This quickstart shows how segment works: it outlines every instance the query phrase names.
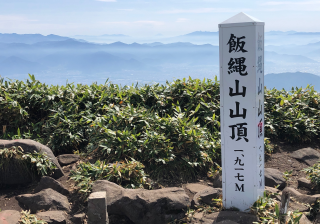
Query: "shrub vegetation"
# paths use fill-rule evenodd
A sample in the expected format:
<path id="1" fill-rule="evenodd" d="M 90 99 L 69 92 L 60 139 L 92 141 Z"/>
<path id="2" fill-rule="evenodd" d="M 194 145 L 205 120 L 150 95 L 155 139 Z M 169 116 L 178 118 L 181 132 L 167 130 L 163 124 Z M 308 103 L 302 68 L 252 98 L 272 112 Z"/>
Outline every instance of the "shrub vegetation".
<path id="1" fill-rule="evenodd" d="M 219 83 L 216 76 L 214 80 L 185 79 L 177 80 L 170 83 L 139 86 L 121 86 L 107 82 L 103 85 L 91 84 L 93 85 L 69 84 L 62 86 L 49 86 L 36 80 L 32 74 L 29 79 L 25 81 L 0 79 L 0 123 L 2 127 L 1 139 L 30 138 L 48 145 L 53 151 L 55 155 L 74 151 L 97 156 L 103 164 L 119 162 L 123 164 L 130 164 L 125 161 L 135 161 L 145 167 L 146 173 L 153 177 L 168 178 L 182 175 L 193 178 L 198 171 L 209 172 L 216 164 L 220 164 L 220 126 Z M 318 141 L 320 132 L 319 105 L 320 96 L 312 87 L 308 86 L 304 89 L 296 88 L 288 92 L 284 90 L 265 90 L 265 137 L 272 140 L 280 139 L 291 143 L 298 142 Z M 82 164 L 78 172 L 93 180 L 101 178 L 88 171 L 82 171 L 88 165 Z M 105 177 L 111 172 L 110 167 L 106 166 L 101 175 Z M 120 181 L 115 175 L 113 180 L 122 182 L 125 178 Z M 99 165 L 91 164 L 92 169 Z"/>
<path id="2" fill-rule="evenodd" d="M 12 168 L 14 165 L 18 171 L 19 170 L 27 171 L 29 172 L 25 172 L 32 178 L 34 178 L 49 175 L 57 168 L 56 166 L 45 153 L 40 153 L 36 152 L 30 153 L 24 153 L 22 148 L 14 146 L 13 147 L 0 149 L 0 171 Z M 12 178 L 9 176 L 4 176 L 1 178 Z"/>

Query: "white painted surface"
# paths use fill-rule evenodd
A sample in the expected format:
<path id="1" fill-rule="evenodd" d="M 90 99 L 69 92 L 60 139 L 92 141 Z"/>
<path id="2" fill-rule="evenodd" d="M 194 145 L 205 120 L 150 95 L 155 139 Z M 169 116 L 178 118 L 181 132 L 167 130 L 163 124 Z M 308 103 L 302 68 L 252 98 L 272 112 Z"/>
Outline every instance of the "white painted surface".
<path id="1" fill-rule="evenodd" d="M 235 16 L 227 20 L 219 25 L 220 70 L 221 118 L 222 163 L 223 197 L 224 206 L 227 208 L 235 207 L 243 211 L 250 208 L 259 196 L 263 196 L 264 186 L 264 146 L 263 142 L 264 134 L 264 71 L 264 23 L 253 18 L 243 13 L 240 13 Z M 244 115 L 240 117 L 234 117 L 231 115 L 237 115 L 237 103 L 239 106 L 239 115 Z M 238 83 L 238 94 L 243 93 L 242 95 L 230 95 L 230 91 L 235 94 Z"/>

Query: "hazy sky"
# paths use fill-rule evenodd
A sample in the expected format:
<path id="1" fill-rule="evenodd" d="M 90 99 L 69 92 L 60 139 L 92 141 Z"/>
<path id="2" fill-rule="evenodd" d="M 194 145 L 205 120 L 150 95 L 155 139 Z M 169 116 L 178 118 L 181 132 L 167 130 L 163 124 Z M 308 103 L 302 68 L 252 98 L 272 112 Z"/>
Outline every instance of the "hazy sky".
<path id="1" fill-rule="evenodd" d="M 289 31 L 289 30 L 315 32 L 320 32 L 320 1 L 308 0 L 273 1 L 263 0 L 241 0 L 129 0 L 0 0 L 0 33 L 32 33 L 66 35 L 64 36 L 82 35 L 122 34 L 139 37 L 146 36 L 153 36 L 160 34 L 167 36 L 173 36 L 180 35 L 196 31 L 218 31 L 218 24 L 240 12 L 244 12 L 266 23 L 266 31 L 274 30 Z"/>

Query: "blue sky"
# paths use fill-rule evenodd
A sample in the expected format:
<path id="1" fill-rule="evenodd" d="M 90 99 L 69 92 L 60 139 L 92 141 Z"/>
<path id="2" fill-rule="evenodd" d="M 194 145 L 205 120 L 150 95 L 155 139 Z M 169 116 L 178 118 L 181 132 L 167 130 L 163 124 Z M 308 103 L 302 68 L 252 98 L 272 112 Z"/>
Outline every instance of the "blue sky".
<path id="1" fill-rule="evenodd" d="M 320 1 L 308 0 L 273 1 L 263 0 L 252 1 L 226 0 L 155 0 L 151 1 L 145 0 L 27 0 L 1 0 L 0 7 L 0 33 L 38 33 L 46 35 L 53 34 L 68 36 L 83 35 L 123 34 L 135 37 L 146 37 L 161 34 L 165 36 L 175 36 L 197 31 L 218 31 L 218 24 L 240 12 L 244 12 L 266 23 L 266 31 L 276 30 L 287 31 L 292 30 L 310 32 L 320 32 Z"/>

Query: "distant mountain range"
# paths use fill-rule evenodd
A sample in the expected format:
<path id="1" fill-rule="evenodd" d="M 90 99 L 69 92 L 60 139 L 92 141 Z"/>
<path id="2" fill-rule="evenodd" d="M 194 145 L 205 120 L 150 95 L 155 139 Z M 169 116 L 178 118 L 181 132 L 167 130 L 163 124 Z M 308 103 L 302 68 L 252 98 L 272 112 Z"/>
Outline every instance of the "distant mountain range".
<path id="1" fill-rule="evenodd" d="M 98 77 L 102 74 L 109 77 L 121 78 L 125 80 L 129 78 L 139 77 L 139 81 L 151 78 L 150 82 L 158 80 L 158 76 L 169 78 L 174 71 L 174 77 L 179 77 L 183 74 L 187 74 L 192 71 L 195 74 L 200 66 L 208 72 L 208 66 L 211 67 L 219 61 L 218 56 L 218 47 L 207 44 L 205 45 L 196 45 L 189 43 L 178 43 L 164 44 L 160 43 L 144 44 L 133 43 L 127 44 L 121 42 L 117 42 L 109 44 L 100 44 L 83 42 L 71 39 L 60 41 L 45 41 L 32 44 L 18 43 L 0 43 L 0 75 L 4 77 L 16 77 L 28 74 L 45 75 L 51 77 L 57 77 L 58 74 L 66 74 L 64 78 L 67 79 L 68 74 L 72 74 L 72 79 L 79 81 L 73 74 Z M 143 77 L 146 73 L 151 74 L 147 77 Z M 139 74 L 132 77 L 132 74 Z M 185 73 L 185 68 L 189 71 Z M 160 76 L 163 71 L 164 75 Z"/>
<path id="2" fill-rule="evenodd" d="M 219 39 L 218 32 L 197 31 L 188 34 L 172 38 L 163 38 L 164 42 L 160 41 L 141 43 L 126 43 L 122 41 L 115 41 L 111 43 L 96 43 L 54 35 L 27 34 L 23 35 L 17 34 L 0 34 L 0 75 L 4 77 L 21 77 L 30 73 L 52 82 L 58 78 L 72 80 L 79 82 L 99 80 L 110 78 L 116 82 L 128 84 L 136 82 L 158 82 L 191 76 L 195 78 L 212 78 L 219 73 L 219 46 L 207 43 L 201 44 L 194 44 L 198 42 L 205 42 Z M 284 32 L 278 31 L 266 32 L 266 41 L 281 41 L 292 37 L 298 40 L 305 40 L 311 36 L 315 41 L 305 44 L 296 42 L 300 44 L 270 45 L 265 45 L 265 72 L 277 74 L 289 71 L 303 71 L 313 74 L 320 75 L 320 36 L 315 33 L 303 35 L 293 31 Z M 103 36 L 103 38 L 127 39 L 132 38 L 121 34 Z M 308 75 L 306 81 L 311 80 Z M 279 79 L 275 78 L 275 83 Z"/>
<path id="3" fill-rule="evenodd" d="M 64 37 L 56 35 L 51 34 L 46 36 L 39 34 L 18 34 L 14 33 L 10 34 L 1 34 L 0 32 L 0 43 L 20 43 L 31 44 L 44 41 L 61 41 L 66 40 L 71 38 L 67 37 Z"/>
<path id="4" fill-rule="evenodd" d="M 287 72 L 285 73 L 273 74 L 269 74 L 265 75 L 265 79 L 264 83 L 267 88 L 267 89 L 271 89 L 275 88 L 280 90 L 280 89 L 284 88 L 285 90 L 289 91 L 293 88 L 291 87 L 305 88 L 309 83 L 309 85 L 313 85 L 315 90 L 319 92 L 320 92 L 320 76 L 308 73 L 297 72 L 293 73 Z"/>
<path id="5" fill-rule="evenodd" d="M 148 43 L 159 42 L 164 43 L 185 42 L 189 42 L 195 44 L 207 44 L 218 45 L 219 36 L 219 32 L 201 31 L 195 31 L 187 34 L 171 37 L 167 37 L 162 35 L 158 35 L 150 37 L 140 38 L 132 37 L 127 35 L 121 34 L 106 34 L 97 36 L 89 35 L 77 35 L 70 37 L 66 37 L 54 35 L 53 34 L 45 36 L 40 34 L 0 34 L 0 43 L 25 43 L 30 44 L 39 42 L 50 41 L 60 41 L 68 39 L 76 39 L 83 42 L 85 41 L 89 42 L 102 43 L 110 43 L 120 41 L 124 43 L 131 43 L 135 42 L 142 43 Z M 287 32 L 279 31 L 270 31 L 265 33 L 266 45 L 280 45 L 297 44 L 304 45 L 313 42 L 320 41 L 320 32 L 308 32 L 286 31 Z"/>
<path id="6" fill-rule="evenodd" d="M 267 62 L 284 63 L 296 63 L 300 64 L 307 63 L 314 63 L 318 64 L 319 62 L 315 60 L 309 58 L 305 56 L 299 55 L 280 54 L 279 54 L 275 52 L 265 51 L 265 59 Z"/>

